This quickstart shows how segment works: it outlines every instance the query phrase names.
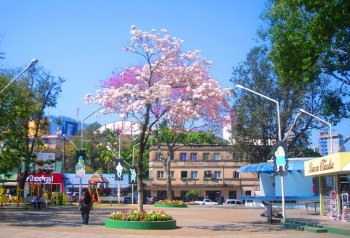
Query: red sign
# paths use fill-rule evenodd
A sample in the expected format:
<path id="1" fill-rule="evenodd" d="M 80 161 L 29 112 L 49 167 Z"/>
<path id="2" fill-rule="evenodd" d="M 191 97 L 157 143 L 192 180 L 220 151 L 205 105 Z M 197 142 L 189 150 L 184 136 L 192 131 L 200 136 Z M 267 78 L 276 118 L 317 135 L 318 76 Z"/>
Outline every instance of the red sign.
<path id="1" fill-rule="evenodd" d="M 59 173 L 54 173 L 50 174 L 44 173 L 35 173 L 34 175 L 32 174 L 28 175 L 26 182 L 42 183 L 43 182 L 44 184 L 57 183 L 62 183 L 62 179 L 63 175 Z"/>

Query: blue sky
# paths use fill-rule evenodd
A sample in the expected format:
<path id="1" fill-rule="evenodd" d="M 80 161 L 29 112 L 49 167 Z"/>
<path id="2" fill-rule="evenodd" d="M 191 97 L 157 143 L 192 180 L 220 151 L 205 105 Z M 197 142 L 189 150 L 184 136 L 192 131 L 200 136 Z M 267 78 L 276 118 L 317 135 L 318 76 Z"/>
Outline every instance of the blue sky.
<path id="1" fill-rule="evenodd" d="M 187 1 L 171 0 L 163 1 L 129 0 L 80 1 L 76 0 L 63 1 L 45 0 L 19 1 L 3 0 L 0 3 L 0 51 L 5 53 L 5 59 L 0 61 L 0 68 L 25 67 L 33 58 L 37 58 L 40 64 L 53 75 L 63 77 L 66 81 L 63 86 L 61 95 L 58 101 L 57 108 L 53 108 L 46 111 L 47 115 L 66 116 L 81 120 L 97 109 L 99 105 L 86 105 L 82 98 L 88 93 L 94 93 L 99 87 L 99 81 L 107 79 L 113 71 L 119 70 L 125 66 L 137 64 L 139 60 L 136 55 L 123 51 L 123 47 L 129 43 L 131 25 L 135 25 L 139 28 L 146 31 L 166 29 L 170 35 L 184 40 L 183 50 L 200 50 L 203 57 L 214 62 L 210 75 L 218 80 L 223 87 L 233 87 L 229 81 L 232 71 L 232 67 L 245 60 L 248 53 L 252 47 L 260 45 L 255 31 L 264 23 L 258 17 L 264 8 L 265 0 L 248 1 L 242 0 L 197 0 Z M 97 121 L 102 124 L 119 120 L 118 114 L 110 117 L 98 118 L 90 117 L 84 121 L 90 123 Z M 340 132 L 349 131 L 349 120 L 340 127 L 334 127 L 334 132 Z M 313 143 L 317 143 L 317 136 L 319 132 L 314 132 Z"/>

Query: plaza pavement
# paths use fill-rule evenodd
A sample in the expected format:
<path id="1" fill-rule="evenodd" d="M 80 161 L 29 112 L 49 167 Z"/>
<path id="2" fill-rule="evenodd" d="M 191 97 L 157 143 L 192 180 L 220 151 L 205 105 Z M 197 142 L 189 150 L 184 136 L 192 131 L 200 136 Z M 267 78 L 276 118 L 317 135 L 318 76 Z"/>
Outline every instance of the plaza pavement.
<path id="1" fill-rule="evenodd" d="M 76 206 L 52 206 L 39 210 L 35 210 L 32 208 L 24 209 L 22 204 L 18 207 L 12 204 L 11 206 L 6 206 L 0 209 L 0 237 L 32 237 L 63 238 L 84 237 L 99 238 L 122 237 L 136 238 L 151 237 L 216 237 L 221 238 L 225 237 L 242 238 L 273 238 L 296 237 L 300 238 L 327 237 L 347 237 L 328 233 L 322 234 L 316 234 L 305 232 L 286 229 L 279 224 L 279 220 L 272 224 L 267 224 L 266 218 L 259 216 L 263 212 L 263 208 L 246 208 L 242 206 L 190 206 L 187 208 L 167 208 L 163 209 L 155 208 L 151 205 L 144 205 L 144 210 L 162 210 L 169 214 L 176 220 L 177 228 L 173 230 L 126 230 L 106 228 L 104 222 L 111 212 L 124 209 L 136 209 L 138 205 L 108 205 L 94 206 L 94 210 L 91 211 L 89 225 L 83 225 L 80 214 Z M 305 209 L 291 209 L 286 211 L 286 214 L 295 217 L 305 215 Z M 314 216 L 315 219 L 320 216 Z"/>

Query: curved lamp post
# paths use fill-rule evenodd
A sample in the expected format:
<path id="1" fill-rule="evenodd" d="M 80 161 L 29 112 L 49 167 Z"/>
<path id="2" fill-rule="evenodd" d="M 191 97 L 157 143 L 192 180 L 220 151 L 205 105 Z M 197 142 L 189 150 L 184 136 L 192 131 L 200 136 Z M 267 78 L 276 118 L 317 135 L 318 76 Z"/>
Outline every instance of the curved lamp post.
<path id="1" fill-rule="evenodd" d="M 300 109 L 301 112 L 313 117 L 321 121 L 329 126 L 329 130 L 330 142 L 331 146 L 330 147 L 330 152 L 331 152 L 330 154 L 334 153 L 333 152 L 333 144 L 332 131 L 332 127 L 331 123 L 328 122 L 308 112 L 302 109 Z"/>
<path id="2" fill-rule="evenodd" d="M 277 108 L 277 112 L 278 134 L 278 141 L 282 141 L 280 121 L 279 102 L 262 94 L 256 92 L 241 85 L 237 84 L 236 87 L 239 88 L 243 89 L 258 95 L 267 99 L 275 103 L 276 103 Z M 285 202 L 284 185 L 284 176 L 280 176 L 281 178 L 281 188 L 282 206 L 282 213 L 284 219 L 285 217 Z"/>
<path id="3" fill-rule="evenodd" d="M 302 114 L 300 111 L 296 116 L 292 125 L 291 125 L 289 129 L 285 134 L 285 136 L 282 141 L 285 141 L 289 136 L 289 134 L 292 130 L 297 121 L 300 117 Z"/>
<path id="4" fill-rule="evenodd" d="M 35 65 L 38 61 L 37 59 L 33 59 L 26 68 L 25 68 L 13 79 L 0 91 L 0 94 L 8 87 L 16 80 L 27 70 L 31 67 Z"/>
<path id="5" fill-rule="evenodd" d="M 84 121 L 99 110 L 105 106 L 100 106 L 99 108 L 94 111 L 82 120 L 81 127 L 81 131 L 80 148 L 80 152 L 84 151 L 83 150 L 83 133 Z M 82 177 L 84 176 L 85 172 L 85 168 L 81 168 L 83 169 L 80 169 L 79 175 L 78 174 L 78 170 L 76 174 L 80 177 L 79 190 L 79 202 L 81 198 L 82 188 Z M 80 154 L 79 158 L 79 160 L 81 156 Z M 78 163 L 80 162 L 78 159 Z M 76 146 L 75 148 L 77 149 Z"/>

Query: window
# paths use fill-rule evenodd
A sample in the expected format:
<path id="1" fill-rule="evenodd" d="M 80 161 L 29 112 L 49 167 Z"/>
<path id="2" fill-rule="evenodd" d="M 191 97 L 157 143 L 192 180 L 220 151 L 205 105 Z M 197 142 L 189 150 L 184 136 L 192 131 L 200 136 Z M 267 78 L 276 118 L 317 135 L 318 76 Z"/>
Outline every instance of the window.
<path id="1" fill-rule="evenodd" d="M 186 179 L 188 178 L 187 173 L 189 172 L 185 171 L 181 171 L 181 179 L 187 178 Z"/>
<path id="2" fill-rule="evenodd" d="M 156 160 L 161 160 L 162 156 L 162 153 L 158 152 L 156 154 Z"/>
<path id="3" fill-rule="evenodd" d="M 210 153 L 203 153 L 203 160 L 206 161 L 210 160 Z"/>
<path id="4" fill-rule="evenodd" d="M 191 157 L 190 160 L 192 161 L 196 161 L 197 159 L 197 153 L 191 153 Z"/>
<path id="5" fill-rule="evenodd" d="M 186 158 L 187 154 L 185 153 L 180 153 L 180 161 L 186 161 Z"/>
<path id="6" fill-rule="evenodd" d="M 233 173 L 233 178 L 239 178 L 239 172 L 235 171 Z"/>
<path id="7" fill-rule="evenodd" d="M 237 192 L 235 191 L 229 191 L 229 199 L 236 199 L 237 195 Z"/>
<path id="8" fill-rule="evenodd" d="M 213 159 L 216 160 L 220 160 L 220 153 L 214 153 L 213 155 Z"/>
<path id="9" fill-rule="evenodd" d="M 157 171 L 157 178 L 164 178 L 164 171 Z"/>
<path id="10" fill-rule="evenodd" d="M 191 179 L 198 179 L 198 171 L 191 171 Z"/>
<path id="11" fill-rule="evenodd" d="M 170 178 L 175 178 L 175 174 L 174 171 L 170 171 Z"/>
<path id="12" fill-rule="evenodd" d="M 249 190 L 245 192 L 245 196 L 251 196 L 251 190 L 250 192 Z"/>
<path id="13" fill-rule="evenodd" d="M 232 155 L 232 159 L 235 161 L 239 160 L 238 159 L 237 153 L 233 153 Z"/>
<path id="14" fill-rule="evenodd" d="M 211 171 L 204 171 L 204 178 L 211 178 L 212 174 Z"/>
<path id="15" fill-rule="evenodd" d="M 219 179 L 221 178 L 221 171 L 214 171 L 214 178 Z"/>

